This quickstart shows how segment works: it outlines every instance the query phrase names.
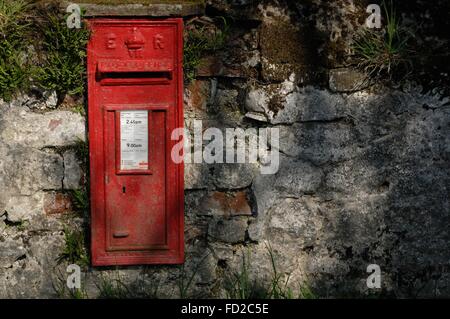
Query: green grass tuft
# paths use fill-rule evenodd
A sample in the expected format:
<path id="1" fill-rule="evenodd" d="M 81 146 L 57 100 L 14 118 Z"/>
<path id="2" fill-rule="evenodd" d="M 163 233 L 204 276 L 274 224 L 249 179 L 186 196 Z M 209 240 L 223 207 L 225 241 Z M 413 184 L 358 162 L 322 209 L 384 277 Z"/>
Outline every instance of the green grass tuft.
<path id="1" fill-rule="evenodd" d="M 222 21 L 222 27 L 218 29 L 214 27 L 206 26 L 199 27 L 193 24 L 189 24 L 186 26 L 184 38 L 184 59 L 183 63 L 184 69 L 184 73 L 186 82 L 190 82 L 195 78 L 197 69 L 201 63 L 201 59 L 209 53 L 213 53 L 224 48 L 230 32 L 229 24 L 225 18 L 221 17 Z"/>
<path id="2" fill-rule="evenodd" d="M 115 279 L 109 279 L 104 276 L 102 276 L 97 286 L 99 292 L 98 299 L 128 299 L 132 297 L 132 293 L 129 288 L 119 277 Z"/>
<path id="3" fill-rule="evenodd" d="M 60 270 L 56 270 L 55 274 L 52 278 L 52 283 L 53 289 L 58 297 L 58 298 L 63 299 L 88 299 L 89 297 L 86 290 L 82 284 L 80 289 L 75 288 L 71 289 L 67 287 L 67 277 L 66 279 L 67 274 L 63 274 Z"/>
<path id="4" fill-rule="evenodd" d="M 298 292 L 294 291 L 289 284 L 290 278 L 290 274 L 283 274 L 279 272 L 275 254 L 270 244 L 266 244 L 266 247 L 268 254 L 272 271 L 271 275 L 268 282 L 262 282 L 250 275 L 250 259 L 248 251 L 247 256 L 243 255 L 241 267 L 239 271 L 233 273 L 226 279 L 224 287 L 227 293 L 227 297 L 231 299 L 313 299 L 317 297 L 306 283 L 299 285 Z"/>
<path id="5" fill-rule="evenodd" d="M 373 29 L 364 29 L 356 34 L 353 45 L 353 48 L 359 67 L 367 73 L 370 77 L 377 78 L 387 77 L 391 79 L 395 73 L 403 72 L 411 67 L 411 41 L 414 36 L 411 31 L 404 27 L 401 21 L 397 16 L 392 1 L 388 4 L 383 1 L 383 5 L 385 16 L 385 25 L 381 30 Z"/>
<path id="6" fill-rule="evenodd" d="M 64 234 L 65 244 L 63 250 L 56 260 L 58 264 L 60 264 L 65 261 L 71 264 L 76 264 L 81 267 L 85 267 L 89 266 L 89 259 L 87 251 L 85 245 L 85 240 L 83 232 L 76 230 L 72 230 L 66 227 L 64 230 Z"/>
<path id="7" fill-rule="evenodd" d="M 71 191 L 72 203 L 73 203 L 74 211 L 82 216 L 85 216 L 89 214 L 89 195 L 86 189 L 82 188 L 83 189 L 76 189 Z"/>
<path id="8" fill-rule="evenodd" d="M 228 298 L 233 299 L 268 299 L 268 290 L 267 286 L 261 284 L 256 280 L 251 278 L 250 271 L 250 261 L 249 252 L 247 252 L 247 256 L 243 255 L 242 260 L 241 267 L 239 271 L 233 273 L 226 278 L 224 285 Z"/>

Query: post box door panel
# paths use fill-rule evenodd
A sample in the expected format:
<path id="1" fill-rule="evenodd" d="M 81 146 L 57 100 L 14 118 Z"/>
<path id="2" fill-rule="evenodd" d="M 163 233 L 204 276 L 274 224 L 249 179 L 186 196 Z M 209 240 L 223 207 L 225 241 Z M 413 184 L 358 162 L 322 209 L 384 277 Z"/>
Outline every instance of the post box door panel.
<path id="1" fill-rule="evenodd" d="M 182 71 L 181 67 L 182 33 L 182 19 L 146 20 L 126 20 L 94 19 L 89 22 L 92 34 L 88 49 L 89 125 L 91 181 L 92 259 L 94 265 L 163 264 L 183 262 L 184 245 L 183 238 L 183 164 L 175 164 L 170 157 L 172 146 L 179 141 L 171 141 L 171 130 L 182 126 Z"/>
<path id="2" fill-rule="evenodd" d="M 107 221 L 106 234 L 108 251 L 121 250 L 142 250 L 155 248 L 168 249 L 166 226 L 166 180 L 165 157 L 166 151 L 165 112 L 158 111 L 134 110 L 131 105 L 130 110 L 112 111 L 105 109 L 105 131 L 106 160 L 105 206 Z M 142 115 L 146 116 L 146 121 L 142 120 Z M 140 136 L 143 132 L 147 136 Z"/>

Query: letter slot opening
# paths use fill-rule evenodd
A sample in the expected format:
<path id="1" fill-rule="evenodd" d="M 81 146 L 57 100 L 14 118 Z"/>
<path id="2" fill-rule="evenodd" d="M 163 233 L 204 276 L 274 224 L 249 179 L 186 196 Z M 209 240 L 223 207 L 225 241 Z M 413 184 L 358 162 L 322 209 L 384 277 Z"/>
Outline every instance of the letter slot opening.
<path id="1" fill-rule="evenodd" d="M 173 77 L 173 63 L 165 60 L 155 59 L 156 60 L 134 61 L 127 60 L 121 61 L 116 60 L 106 61 L 99 61 L 96 70 L 96 80 L 102 85 L 108 85 L 159 84 L 170 84 Z"/>
<path id="2" fill-rule="evenodd" d="M 106 73 L 97 73 L 97 80 L 103 85 L 143 84 L 168 84 L 172 79 L 172 72 L 108 72 Z"/>

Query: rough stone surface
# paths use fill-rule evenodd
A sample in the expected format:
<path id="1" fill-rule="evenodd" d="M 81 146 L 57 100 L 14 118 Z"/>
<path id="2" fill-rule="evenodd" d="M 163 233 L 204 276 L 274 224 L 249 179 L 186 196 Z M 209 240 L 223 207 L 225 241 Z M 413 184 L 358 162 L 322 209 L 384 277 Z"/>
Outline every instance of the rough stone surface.
<path id="1" fill-rule="evenodd" d="M 207 177 L 209 173 L 209 167 L 205 164 L 201 163 L 197 164 L 193 163 L 186 163 L 184 171 L 185 181 L 185 189 L 202 189 L 207 188 L 211 185 L 211 181 Z"/>
<path id="2" fill-rule="evenodd" d="M 226 281 L 247 269 L 249 277 L 262 291 L 270 284 L 274 269 L 268 252 L 274 257 L 277 270 L 294 293 L 307 286 L 318 297 L 450 297 L 449 203 L 450 167 L 450 99 L 436 90 L 424 90 L 412 82 L 399 89 L 383 87 L 353 88 L 360 79 L 348 68 L 352 35 L 366 16 L 364 3 L 359 1 L 297 1 L 267 0 L 261 1 L 207 0 L 208 11 L 215 17 L 203 17 L 197 21 L 223 27 L 220 15 L 229 19 L 230 35 L 224 48 L 203 58 L 198 77 L 185 87 L 185 127 L 192 129 L 194 120 L 202 120 L 203 128 L 279 128 L 280 144 L 270 145 L 271 151 L 280 150 L 279 167 L 275 174 L 262 174 L 260 168 L 268 164 L 263 155 L 253 164 L 185 164 L 185 239 L 186 261 L 184 266 L 137 266 L 114 269 L 83 267 L 82 283 L 88 298 L 99 297 L 98 283 L 105 279 L 112 284 L 119 277 L 135 298 L 230 297 Z M 58 266 L 56 260 L 64 246 L 64 228 L 86 229 L 89 221 L 66 213 L 71 210 L 70 189 L 82 187 L 83 174 L 71 145 L 85 137 L 85 120 L 80 115 L 54 108 L 54 92 L 44 92 L 39 99 L 36 94 L 20 95 L 10 103 L 0 102 L 0 298 L 51 298 L 60 296 L 53 287 L 64 281 L 66 262 Z M 366 286 L 368 264 L 378 264 L 382 271 L 382 288 L 374 290 Z M 180 290 L 180 282 L 191 284 Z"/>
<path id="3" fill-rule="evenodd" d="M 3 103 L 0 107 L 0 179 L 2 186 L 0 197 L 0 279 L 0 298 L 17 298 L 58 297 L 53 285 L 56 281 L 51 270 L 57 268 L 55 260 L 61 252 L 63 241 L 61 221 L 49 216 L 69 210 L 68 198 L 60 191 L 79 187 L 80 167 L 72 152 L 66 151 L 63 156 L 59 149 L 69 149 L 75 142 L 85 139 L 85 121 L 80 115 L 67 111 L 33 112 L 53 107 L 52 94 L 40 100 L 23 96 L 9 104 Z"/>
<path id="4" fill-rule="evenodd" d="M 34 216 L 39 215 L 41 211 L 43 196 L 44 196 L 42 192 L 39 192 L 29 196 L 25 195 L 11 196 L 4 209 L 6 217 L 9 222 L 18 223 L 23 221 L 28 220 Z"/>
<path id="5" fill-rule="evenodd" d="M 253 178 L 254 170 L 254 166 L 251 164 L 223 164 L 221 165 L 216 165 L 214 172 L 214 183 L 217 188 L 222 189 L 239 189 L 247 187 L 251 185 Z"/>
<path id="6" fill-rule="evenodd" d="M 248 222 L 246 218 L 240 217 L 236 218 L 227 219 L 217 218 L 213 218 L 210 222 L 208 228 L 208 236 L 216 241 L 228 243 L 235 243 L 244 242 L 245 238 L 245 233 L 247 229 Z"/>
<path id="7" fill-rule="evenodd" d="M 24 107 L 5 107 L 1 112 L 2 128 L 0 137 L 3 142 L 9 144 L 16 144 L 22 147 L 30 147 L 40 149 L 47 147 L 54 147 L 66 145 L 85 139 L 85 123 L 79 114 L 66 111 L 53 111 L 41 114 L 30 112 L 28 108 Z"/>
<path id="8" fill-rule="evenodd" d="M 79 161 L 75 152 L 73 151 L 67 151 L 63 153 L 64 168 L 64 172 L 63 189 L 76 189 L 81 186 L 81 182 L 83 175 L 83 173 L 79 164 Z"/>
<path id="9" fill-rule="evenodd" d="M 31 195 L 35 192 L 41 190 L 47 190 L 58 189 L 62 187 L 62 182 L 64 175 L 63 160 L 59 155 L 47 150 L 42 151 L 37 149 L 18 146 L 14 146 L 8 149 L 7 153 L 3 153 L 4 170 L 2 176 L 8 189 L 15 189 L 19 194 L 26 195 Z"/>
<path id="10" fill-rule="evenodd" d="M 357 91 L 363 89 L 367 87 L 368 81 L 366 76 L 360 72 L 354 69 L 346 68 L 342 68 L 340 69 L 336 69 L 330 70 L 329 79 L 329 85 L 331 90 L 335 92 L 352 92 Z"/>
<path id="11" fill-rule="evenodd" d="M 19 240 L 8 239 L 4 239 L 0 242 L 2 242 L 2 248 L 0 251 L 0 268 L 8 268 L 12 266 L 18 259 L 25 255 L 25 251 L 23 241 L 19 239 Z"/>

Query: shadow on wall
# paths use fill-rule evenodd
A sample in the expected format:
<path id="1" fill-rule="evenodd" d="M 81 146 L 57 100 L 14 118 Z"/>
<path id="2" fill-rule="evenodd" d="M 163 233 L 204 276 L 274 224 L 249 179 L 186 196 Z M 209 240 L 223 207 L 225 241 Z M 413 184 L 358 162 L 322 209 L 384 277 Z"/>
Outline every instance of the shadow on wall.
<path id="1" fill-rule="evenodd" d="M 445 99 L 416 87 L 404 92 L 385 88 L 376 93 L 361 92 L 345 95 L 332 94 L 325 90 L 307 88 L 297 91 L 297 113 L 293 113 L 290 123 L 279 124 L 281 133 L 280 150 L 282 154 L 280 170 L 275 176 L 256 176 L 252 185 L 258 207 L 258 217 L 249 225 L 249 239 L 255 243 L 253 257 L 261 260 L 263 241 L 269 241 L 280 258 L 280 264 L 285 274 L 290 274 L 292 281 L 306 281 L 323 297 L 373 296 L 378 297 L 440 297 L 450 295 L 450 284 L 448 242 L 449 205 L 448 200 L 449 170 L 448 163 L 449 109 Z M 273 59 L 275 64 L 297 66 L 299 72 L 319 73 L 328 67 L 336 67 L 345 62 L 345 55 L 328 43 L 327 29 L 317 30 L 313 20 L 299 47 L 290 52 L 300 52 L 305 59 L 300 62 L 283 60 L 284 56 L 261 42 L 262 62 L 261 82 L 266 84 L 279 82 L 271 73 L 264 73 L 264 54 Z M 379 265 L 382 272 L 382 289 L 371 290 L 366 287 L 367 267 L 370 263 Z M 314 0 L 298 4 L 289 2 L 289 8 L 303 18 L 320 8 Z M 266 262 L 259 260 L 253 264 L 255 274 L 271 272 Z M 365 7 L 369 1 L 358 1 L 357 4 L 365 18 Z M 300 84 L 324 83 L 305 79 L 297 79 Z M 361 18 L 355 15 L 354 20 L 362 24 Z M 324 48 L 318 55 L 317 46 Z M 338 19 L 337 24 L 347 25 Z M 331 4 L 327 10 L 336 9 Z M 218 114 L 219 122 L 224 119 Z"/>
<path id="2" fill-rule="evenodd" d="M 330 122 L 309 122 L 281 128 L 288 131 L 281 139 L 280 149 L 291 149 L 291 155 L 281 157 L 280 171 L 275 176 L 256 176 L 252 188 L 258 201 L 258 218 L 249 227 L 250 238 L 260 242 L 269 241 L 278 255 L 284 272 L 291 274 L 291 281 L 307 281 L 320 297 L 378 296 L 383 297 L 431 297 L 448 296 L 450 287 L 448 268 L 448 234 L 449 210 L 448 195 L 449 175 L 448 158 L 449 106 L 437 96 L 411 92 L 387 91 L 381 94 L 356 93 L 348 96 L 342 107 L 342 119 Z M 366 285 L 366 267 L 371 264 L 380 265 L 382 273 L 382 290 L 370 291 Z M 290 140 L 286 145 L 283 139 L 287 136 Z"/>

